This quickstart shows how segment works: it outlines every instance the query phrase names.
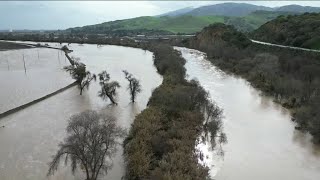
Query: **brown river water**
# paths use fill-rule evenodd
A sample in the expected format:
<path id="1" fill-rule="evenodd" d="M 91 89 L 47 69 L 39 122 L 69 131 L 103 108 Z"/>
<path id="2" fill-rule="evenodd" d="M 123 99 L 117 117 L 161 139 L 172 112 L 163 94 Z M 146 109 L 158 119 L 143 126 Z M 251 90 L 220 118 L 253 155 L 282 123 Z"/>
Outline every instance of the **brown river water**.
<path id="1" fill-rule="evenodd" d="M 6 126 L 0 129 L 0 180 L 19 180 L 25 179 L 30 180 L 57 179 L 61 180 L 74 179 L 83 179 L 82 173 L 78 172 L 73 176 L 69 168 L 62 164 L 54 176 L 50 177 L 46 177 L 49 162 L 56 151 L 58 147 L 58 143 L 62 141 L 65 136 L 65 129 L 67 125 L 67 120 L 71 115 L 88 109 L 92 109 L 109 113 L 116 117 L 120 126 L 129 129 L 135 115 L 145 108 L 153 89 L 161 84 L 162 79 L 153 65 L 152 53 L 138 49 L 115 46 L 109 46 L 97 47 L 97 45 L 83 45 L 73 44 L 68 47 L 74 50 L 70 55 L 79 58 L 87 65 L 87 69 L 94 73 L 98 73 L 106 69 L 110 75 L 112 80 L 116 80 L 120 83 L 121 87 L 118 92 L 118 106 L 112 106 L 108 102 L 104 101 L 97 96 L 100 87 L 98 82 L 93 83 L 87 91 L 86 89 L 81 97 L 78 90 L 75 86 L 61 93 L 0 120 L 0 126 Z M 48 76 L 27 76 L 33 80 L 31 87 L 26 87 L 28 90 L 20 92 L 14 88 L 15 85 L 10 86 L 4 91 L 0 91 L 8 93 L 4 96 L 0 96 L 2 109 L 6 109 L 7 103 L 20 98 L 29 95 L 35 98 L 41 97 L 43 93 L 53 89 L 49 87 L 61 88 L 63 84 L 56 83 L 57 80 L 72 82 L 70 76 L 65 73 L 63 78 L 59 74 L 62 67 L 53 70 L 52 78 L 48 79 L 49 83 L 42 79 Z M 141 81 L 142 91 L 137 97 L 137 103 L 131 105 L 127 88 L 128 84 L 123 75 L 122 70 L 127 70 Z M 124 164 L 122 156 L 122 150 L 120 146 L 113 162 L 114 166 L 109 172 L 107 176 L 101 177 L 101 179 L 121 179 L 124 173 Z M 37 54 L 33 53 L 37 49 L 27 49 L 15 51 L 7 51 L 8 55 L 8 59 L 12 59 L 17 61 L 21 60 L 20 51 L 29 52 L 30 50 L 37 58 Z M 57 57 L 58 50 L 39 49 L 40 55 L 52 56 L 52 61 L 59 63 Z M 25 77 L 13 77 L 16 76 L 24 76 L 24 68 L 19 67 L 14 72 L 10 72 L 10 77 L 6 74 L 6 82 L 13 78 L 21 80 Z M 5 64 L 1 66 L 1 73 L 7 72 Z M 47 88 L 50 90 L 43 90 L 37 94 L 37 89 Z M 60 61 L 65 61 L 64 56 L 60 56 Z M 51 43 L 51 46 L 60 46 L 59 44 Z M 52 73 L 43 68 L 48 73 Z M 21 88 L 18 84 L 16 88 Z M 8 107 L 13 107 L 9 103 Z M 11 64 L 15 64 L 12 60 Z"/>
<path id="2" fill-rule="evenodd" d="M 69 117 L 73 114 L 89 109 L 93 109 L 109 113 L 117 117 L 120 126 L 129 129 L 135 115 L 145 108 L 153 89 L 161 84 L 162 79 L 153 65 L 152 53 L 138 49 L 115 46 L 104 46 L 71 44 L 69 48 L 75 50 L 70 55 L 81 59 L 93 73 L 98 73 L 103 70 L 107 70 L 111 74 L 111 79 L 119 81 L 121 86 L 118 97 L 119 106 L 110 106 L 108 102 L 102 101 L 97 95 L 99 88 L 98 82 L 92 84 L 88 91 L 84 91 L 83 96 L 79 96 L 79 91 L 75 86 L 61 93 L 0 120 L 0 133 L 0 180 L 40 180 L 44 179 L 61 180 L 71 179 L 78 180 L 83 179 L 82 173 L 78 172 L 73 176 L 68 167 L 61 165 L 55 175 L 51 177 L 45 177 L 48 169 L 47 164 L 65 136 L 65 128 Z M 204 163 L 209 166 L 211 176 L 217 180 L 268 180 L 272 179 L 291 180 L 320 180 L 320 147 L 313 145 L 310 141 L 310 136 L 295 130 L 288 111 L 272 101 L 272 99 L 264 96 L 258 91 L 250 86 L 248 82 L 242 79 L 222 72 L 205 59 L 205 55 L 199 51 L 183 48 L 178 48 L 187 62 L 185 66 L 189 79 L 196 78 L 205 89 L 209 92 L 211 97 L 224 111 L 224 129 L 228 138 L 228 143 L 223 146 L 226 155 L 222 157 L 211 151 L 208 145 L 201 145 L 197 147 L 205 153 Z M 71 77 L 60 69 L 68 63 L 64 58 L 63 53 L 58 55 L 59 51 L 51 49 L 35 49 L 16 50 L 0 52 L 0 80 L 2 84 L 0 92 L 0 112 L 40 97 L 72 82 Z M 143 91 L 138 95 L 136 104 L 131 104 L 126 90 L 127 84 L 121 71 L 126 69 L 141 80 Z M 102 179 L 120 180 L 124 172 L 124 166 L 121 146 L 114 158 L 114 166 L 107 176 L 100 177 Z M 27 66 L 27 75 L 24 71 L 21 54 L 24 54 Z M 60 44 L 50 43 L 51 46 L 60 47 Z M 40 56 L 38 60 L 38 51 Z M 10 65 L 8 69 L 8 60 Z"/>
<path id="3" fill-rule="evenodd" d="M 211 168 L 210 173 L 214 179 L 219 180 L 320 180 L 320 147 L 313 145 L 310 141 L 310 136 L 295 130 L 288 110 L 273 102 L 271 98 L 263 96 L 259 91 L 250 86 L 248 82 L 243 79 L 222 72 L 214 66 L 205 58 L 205 54 L 198 51 L 185 48 L 176 48 L 182 52 L 183 57 L 187 60 L 186 67 L 189 80 L 195 78 L 199 80 L 200 84 L 209 92 L 211 97 L 224 111 L 224 130 L 228 139 L 228 143 L 223 147 L 225 152 L 224 158 L 215 155 L 205 146 L 201 146 L 202 150 L 207 153 L 206 164 Z"/>

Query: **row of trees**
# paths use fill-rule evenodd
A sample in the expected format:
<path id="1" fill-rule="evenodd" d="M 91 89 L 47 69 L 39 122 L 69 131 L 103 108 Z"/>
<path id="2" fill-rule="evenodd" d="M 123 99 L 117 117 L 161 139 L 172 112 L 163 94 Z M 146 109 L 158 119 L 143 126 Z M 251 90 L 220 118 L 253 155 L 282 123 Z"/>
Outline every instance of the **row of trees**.
<path id="1" fill-rule="evenodd" d="M 72 65 L 66 66 L 64 68 L 66 71 L 70 73 L 71 77 L 75 80 L 76 80 L 78 88 L 80 89 L 80 94 L 81 96 L 84 89 L 88 89 L 92 81 L 96 81 L 97 77 L 96 75 L 91 73 L 91 72 L 86 70 L 86 65 L 77 60 L 73 59 Z M 112 104 L 117 104 L 116 99 L 117 93 L 117 89 L 120 88 L 120 84 L 116 81 L 111 81 L 110 76 L 110 74 L 106 71 L 102 71 L 102 72 L 98 74 L 99 82 L 101 89 L 98 93 L 98 96 L 105 100 L 109 99 L 110 100 Z M 125 70 L 123 70 L 125 77 L 128 81 L 129 83 L 128 88 L 131 98 L 131 102 L 135 102 L 137 94 L 141 92 L 141 85 L 139 80 L 135 78 L 132 74 Z"/>
<path id="2" fill-rule="evenodd" d="M 70 161 L 71 168 L 73 175 L 79 166 L 81 170 L 86 176 L 86 180 L 96 180 L 100 175 L 107 174 L 112 167 L 113 166 L 112 159 L 116 152 L 119 145 L 121 144 L 120 140 L 125 137 L 125 130 L 116 125 L 116 119 L 105 114 L 95 112 L 97 111 L 88 110 L 78 114 L 71 116 L 68 125 L 66 129 L 67 133 L 67 138 L 59 144 L 59 148 L 56 154 L 52 158 L 52 160 L 49 164 L 49 169 L 47 175 L 53 175 L 58 168 L 61 160 L 64 159 L 66 165 Z M 71 77 L 76 80 L 81 96 L 84 89 L 89 87 L 92 81 L 96 81 L 97 76 L 86 70 L 86 65 L 74 59 L 69 58 L 71 65 L 63 67 L 65 70 L 70 73 Z M 110 74 L 106 71 L 103 71 L 98 74 L 99 83 L 102 89 L 98 92 L 98 96 L 105 100 L 109 99 L 112 104 L 117 104 L 115 99 L 117 94 L 117 89 L 120 88 L 120 84 L 116 81 L 111 81 Z M 132 102 L 135 102 L 137 94 L 141 92 L 141 86 L 139 80 L 127 71 L 123 70 L 125 77 L 129 81 L 128 89 L 130 93 Z"/>
<path id="3" fill-rule="evenodd" d="M 145 44 L 144 48 L 148 49 L 154 53 L 154 63 L 158 71 L 163 77 L 163 81 L 161 85 L 153 91 L 148 103 L 148 107 L 137 116 L 124 143 L 124 153 L 127 165 L 127 169 L 126 178 L 134 180 L 141 179 L 209 179 L 208 167 L 199 164 L 199 159 L 203 158 L 201 154 L 195 151 L 196 144 L 202 142 L 197 139 L 205 132 L 205 137 L 199 139 L 210 139 L 212 143 L 212 147 L 216 148 L 215 144 L 222 143 L 226 143 L 226 137 L 222 130 L 221 111 L 217 106 L 208 99 L 208 94 L 195 80 L 189 81 L 185 80 L 185 70 L 184 66 L 185 62 L 180 53 L 169 46 L 161 44 Z"/>

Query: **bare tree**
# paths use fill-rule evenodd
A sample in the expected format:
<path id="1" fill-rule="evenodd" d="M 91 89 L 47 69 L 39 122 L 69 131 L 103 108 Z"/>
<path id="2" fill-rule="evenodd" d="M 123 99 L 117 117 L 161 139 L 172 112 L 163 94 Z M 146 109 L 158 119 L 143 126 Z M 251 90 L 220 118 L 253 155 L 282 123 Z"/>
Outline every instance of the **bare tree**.
<path id="1" fill-rule="evenodd" d="M 112 103 L 113 104 L 117 104 L 115 100 L 115 96 L 117 95 L 116 89 L 121 87 L 117 81 L 113 81 L 109 82 L 110 80 L 110 75 L 106 72 L 108 71 L 104 71 L 98 74 L 99 78 L 99 83 L 101 87 L 101 89 L 98 93 L 99 97 L 100 97 L 105 100 L 105 99 L 109 98 L 109 99 Z"/>
<path id="2" fill-rule="evenodd" d="M 114 118 L 109 117 L 99 114 L 95 111 L 90 111 L 90 110 L 71 116 L 66 130 L 67 132 L 67 137 L 63 142 L 59 144 L 59 149 L 49 164 L 49 169 L 47 175 L 53 175 L 58 168 L 61 159 L 64 159 L 66 165 L 70 160 L 72 173 L 80 166 L 86 175 L 86 180 L 95 180 L 104 173 L 107 174 L 108 170 L 112 168 L 112 158 L 116 152 L 119 141 L 125 135 L 125 131 L 121 128 L 117 126 Z"/>
<path id="3" fill-rule="evenodd" d="M 204 106 L 205 110 L 204 108 L 205 120 L 205 125 L 207 126 L 210 121 L 214 120 L 221 119 L 222 114 L 222 110 L 215 104 L 208 100 L 207 101 Z"/>
<path id="4" fill-rule="evenodd" d="M 140 83 L 138 79 L 134 78 L 132 74 L 125 70 L 123 70 L 123 72 L 125 75 L 125 77 L 129 82 L 128 90 L 130 91 L 131 99 L 131 100 L 134 104 L 136 96 L 136 95 L 142 91 Z"/>
<path id="5" fill-rule="evenodd" d="M 209 133 L 210 135 L 210 140 L 212 144 L 212 148 L 214 148 L 216 145 L 216 141 L 217 139 L 220 145 L 220 152 L 222 156 L 223 154 L 223 152 L 221 144 L 223 144 L 227 143 L 227 139 L 226 135 L 223 131 L 223 124 L 221 120 L 222 116 L 222 110 L 215 104 L 209 100 L 207 100 L 207 101 L 204 105 L 204 121 L 205 119 L 204 125 L 205 135 L 207 138 Z"/>
<path id="6" fill-rule="evenodd" d="M 73 79 L 75 79 L 78 85 L 78 87 L 80 90 L 80 95 L 82 95 L 83 89 L 86 88 L 88 89 L 91 82 L 93 79 L 95 82 L 96 78 L 96 75 L 94 74 L 92 74 L 88 71 L 86 71 L 86 65 L 82 63 L 75 61 L 74 60 L 74 65 L 65 66 L 64 69 L 68 72 L 69 72 Z"/>
<path id="7" fill-rule="evenodd" d="M 23 53 L 23 61 L 25 73 L 25 75 L 27 71 L 26 66 L 24 55 Z"/>

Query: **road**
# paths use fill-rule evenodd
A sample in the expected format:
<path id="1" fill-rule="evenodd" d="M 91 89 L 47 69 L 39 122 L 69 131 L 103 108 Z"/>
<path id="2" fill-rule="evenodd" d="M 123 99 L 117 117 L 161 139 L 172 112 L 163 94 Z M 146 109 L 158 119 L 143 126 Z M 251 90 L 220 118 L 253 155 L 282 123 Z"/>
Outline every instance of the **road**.
<path id="1" fill-rule="evenodd" d="M 269 43 L 255 40 L 251 39 L 250 39 L 253 43 L 265 45 L 278 47 L 285 48 L 293 49 L 298 50 L 313 52 L 318 52 L 319 54 L 320 50 L 311 49 L 296 47 L 282 45 Z"/>

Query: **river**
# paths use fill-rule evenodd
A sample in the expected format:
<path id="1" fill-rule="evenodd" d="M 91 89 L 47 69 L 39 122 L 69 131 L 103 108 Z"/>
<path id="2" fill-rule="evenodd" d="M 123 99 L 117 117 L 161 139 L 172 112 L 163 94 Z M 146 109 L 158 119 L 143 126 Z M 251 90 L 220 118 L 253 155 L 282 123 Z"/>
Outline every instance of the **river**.
<path id="1" fill-rule="evenodd" d="M 213 153 L 204 146 L 201 147 L 203 151 L 207 152 L 206 164 L 210 167 L 210 173 L 215 180 L 268 180 L 272 179 L 291 180 L 315 180 L 320 179 L 320 147 L 313 145 L 310 141 L 310 136 L 295 130 L 290 114 L 286 109 L 273 102 L 272 99 L 261 94 L 261 92 L 253 88 L 246 80 L 224 73 L 214 66 L 205 58 L 205 54 L 198 51 L 185 48 L 175 48 L 181 51 L 183 57 L 187 60 L 186 67 L 189 80 L 195 78 L 199 80 L 200 84 L 208 91 L 211 97 L 224 111 L 224 130 L 228 139 L 228 143 L 223 146 L 225 153 L 224 157 L 219 157 Z"/>
<path id="2" fill-rule="evenodd" d="M 106 112 L 116 117 L 119 125 L 129 130 L 134 118 L 139 112 L 145 108 L 153 89 L 160 85 L 162 81 L 162 77 L 156 72 L 156 68 L 153 65 L 153 58 L 151 52 L 133 48 L 114 46 L 105 46 L 72 44 L 68 47 L 74 51 L 69 55 L 79 58 L 87 65 L 87 69 L 93 73 L 98 73 L 105 69 L 110 73 L 111 79 L 119 82 L 121 86 L 118 92 L 118 106 L 113 106 L 108 102 L 104 101 L 97 96 L 100 87 L 97 81 L 92 84 L 89 89 L 84 91 L 82 96 L 80 96 L 77 87 L 73 87 L 61 93 L 43 101 L 4 118 L 0 119 L 0 127 L 5 126 L 4 128 L 0 128 L 0 179 L 3 180 L 26 180 L 38 180 L 49 179 L 56 180 L 83 179 L 83 176 L 78 172 L 73 176 L 69 168 L 64 167 L 62 164 L 54 176 L 46 177 L 48 166 L 47 164 L 58 149 L 58 145 L 64 138 L 68 119 L 71 115 L 85 110 L 90 109 Z M 124 77 L 122 70 L 127 70 L 141 81 L 142 91 L 137 97 L 137 103 L 131 104 L 127 89 L 128 83 Z M 103 179 L 121 179 L 124 173 L 124 164 L 122 156 L 122 150 L 120 146 L 117 153 L 114 158 L 113 167 Z M 58 50 L 49 50 L 42 48 L 39 49 L 40 57 L 54 56 L 54 61 L 58 63 Z M 46 76 L 28 76 L 28 78 L 39 78 L 38 82 L 33 79 L 33 83 L 27 89 L 32 90 L 28 93 L 34 92 L 43 81 Z M 25 76 L 23 68 L 18 68 L 14 71 L 10 72 L 10 76 L 6 76 L 6 80 L 12 76 Z M 55 80 L 52 77 L 47 84 L 39 87 L 56 86 L 61 84 L 54 82 L 62 78 L 60 76 Z M 6 92 L 12 91 L 7 96 L 17 97 L 16 92 L 11 85 Z M 7 51 L 9 63 L 14 64 L 15 56 L 8 56 L 14 52 Z M 67 73 L 65 76 L 66 81 L 70 81 L 70 77 Z M 54 43 L 50 43 L 51 46 L 61 46 L 60 44 Z M 42 94 L 31 95 L 38 99 Z M 7 71 L 5 64 L 4 64 L 1 71 Z M 18 60 L 21 61 L 21 53 L 19 52 Z M 2 107 L 6 106 L 0 98 Z M 35 51 L 30 49 L 23 51 Z M 60 61 L 65 61 L 63 57 Z M 36 56 L 37 60 L 37 54 L 31 53 Z"/>

